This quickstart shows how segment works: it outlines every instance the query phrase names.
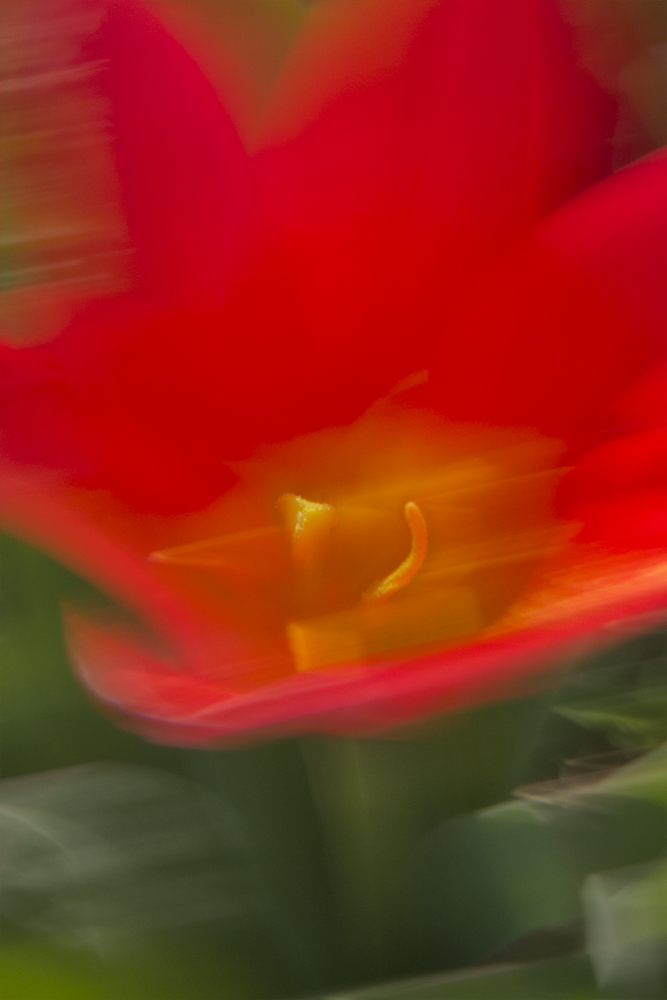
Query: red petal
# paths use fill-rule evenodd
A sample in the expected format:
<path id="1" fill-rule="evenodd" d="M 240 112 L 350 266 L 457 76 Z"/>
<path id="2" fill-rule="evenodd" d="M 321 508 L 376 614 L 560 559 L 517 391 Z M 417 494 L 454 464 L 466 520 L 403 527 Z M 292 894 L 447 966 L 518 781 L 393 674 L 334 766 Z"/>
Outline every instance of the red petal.
<path id="1" fill-rule="evenodd" d="M 667 155 L 658 154 L 609 178 L 571 202 L 539 228 L 526 250 L 474 290 L 469 306 L 444 347 L 436 374 L 440 409 L 454 419 L 537 426 L 545 432 L 571 435 L 587 427 L 607 436 L 609 432 L 600 421 L 619 423 L 609 410 L 614 400 L 664 355 L 667 312 L 664 279 L 667 267 Z"/>

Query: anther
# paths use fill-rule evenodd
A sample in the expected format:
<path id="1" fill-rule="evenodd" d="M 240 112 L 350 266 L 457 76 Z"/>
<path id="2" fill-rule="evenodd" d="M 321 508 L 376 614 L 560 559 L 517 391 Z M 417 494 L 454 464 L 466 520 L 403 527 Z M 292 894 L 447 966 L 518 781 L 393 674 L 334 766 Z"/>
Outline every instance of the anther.
<path id="1" fill-rule="evenodd" d="M 279 496 L 276 506 L 283 519 L 291 540 L 291 552 L 293 565 L 298 572 L 311 572 L 317 568 L 322 555 L 329 543 L 331 530 L 338 522 L 337 510 L 331 505 L 309 501 L 291 492 Z"/>

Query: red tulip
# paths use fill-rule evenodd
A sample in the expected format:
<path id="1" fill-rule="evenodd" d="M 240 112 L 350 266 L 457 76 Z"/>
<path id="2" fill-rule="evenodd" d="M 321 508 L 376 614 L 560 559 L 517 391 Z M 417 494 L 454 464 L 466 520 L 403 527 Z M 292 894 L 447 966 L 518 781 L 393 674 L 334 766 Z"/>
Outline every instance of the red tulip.
<path id="1" fill-rule="evenodd" d="M 465 0 L 391 5 L 392 17 L 349 32 L 320 32 L 324 0 L 288 58 L 249 155 L 197 67 L 139 8 L 117 7 L 98 43 L 111 59 L 107 85 L 114 112 L 117 159 L 129 228 L 138 251 L 133 292 L 91 305 L 50 342 L 7 351 L 4 500 L 9 525 L 87 575 L 133 613 L 113 619 L 69 608 L 68 633 L 76 670 L 97 699 L 152 740 L 207 745 L 270 734 L 371 731 L 511 693 L 571 651 L 664 607 L 660 406 L 657 369 L 663 338 L 664 158 L 651 158 L 587 190 L 536 228 L 541 217 L 603 173 L 609 105 L 575 64 L 554 4 Z M 210 60 L 194 28 L 179 26 L 203 66 Z M 236 94 L 236 128 L 253 118 Z"/>

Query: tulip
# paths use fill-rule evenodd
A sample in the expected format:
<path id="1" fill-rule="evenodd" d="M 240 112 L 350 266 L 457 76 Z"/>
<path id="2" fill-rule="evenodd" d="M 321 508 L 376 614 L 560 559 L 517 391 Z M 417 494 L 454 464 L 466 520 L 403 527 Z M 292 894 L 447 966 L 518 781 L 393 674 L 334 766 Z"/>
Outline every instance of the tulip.
<path id="1" fill-rule="evenodd" d="M 210 76 L 219 98 L 184 51 L 138 6 L 113 9 L 99 43 L 111 59 L 107 88 L 115 116 L 116 152 L 129 229 L 136 246 L 134 286 L 127 294 L 93 303 L 49 342 L 7 349 L 4 504 L 9 527 L 51 552 L 115 598 L 113 609 L 65 608 L 67 634 L 76 673 L 107 712 L 152 740 L 208 746 L 302 732 L 368 733 L 527 689 L 566 656 L 644 622 L 665 605 L 659 411 L 663 308 L 664 157 L 649 158 L 565 201 L 602 176 L 610 104 L 576 65 L 567 33 L 551 4 L 474 0 L 392 4 L 388 7 L 321 0 L 275 49 L 273 79 L 249 80 L 178 5 L 155 5 Z"/>

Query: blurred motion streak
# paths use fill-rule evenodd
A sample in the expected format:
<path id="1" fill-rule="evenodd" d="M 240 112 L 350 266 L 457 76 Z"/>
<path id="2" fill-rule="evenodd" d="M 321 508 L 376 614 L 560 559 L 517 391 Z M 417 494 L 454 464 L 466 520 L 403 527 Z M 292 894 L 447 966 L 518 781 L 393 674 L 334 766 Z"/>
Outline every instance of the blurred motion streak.
<path id="1" fill-rule="evenodd" d="M 0 305 L 4 333 L 18 341 L 39 339 L 58 333 L 82 302 L 123 291 L 128 285 L 129 244 L 108 131 L 108 104 L 103 95 L 99 77 L 105 72 L 107 59 L 86 58 L 86 46 L 98 30 L 105 12 L 98 0 L 4 0 L 1 11 L 0 60 L 0 113 L 2 124 L 0 167 L 2 172 L 1 215 L 2 278 Z"/>

